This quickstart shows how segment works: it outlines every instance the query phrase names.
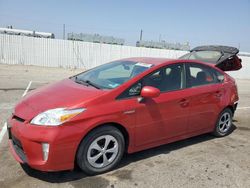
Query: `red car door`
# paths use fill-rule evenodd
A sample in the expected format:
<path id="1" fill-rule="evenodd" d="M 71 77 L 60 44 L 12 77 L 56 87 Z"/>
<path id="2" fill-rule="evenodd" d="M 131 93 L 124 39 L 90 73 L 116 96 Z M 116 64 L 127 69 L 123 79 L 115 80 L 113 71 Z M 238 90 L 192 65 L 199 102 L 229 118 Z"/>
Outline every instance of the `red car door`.
<path id="1" fill-rule="evenodd" d="M 130 114 L 135 116 L 135 142 L 136 146 L 140 146 L 145 145 L 163 140 L 169 138 L 185 134 L 187 130 L 188 105 L 188 101 L 185 100 L 185 95 L 184 82 L 184 72 L 183 65 L 179 64 L 173 64 L 160 69 L 149 75 L 144 78 L 129 89 L 128 91 L 135 92 L 139 87 L 140 89 L 144 86 L 150 86 L 158 88 L 161 92 L 160 96 L 153 98 L 145 98 L 141 100 L 137 100 L 141 98 L 139 97 L 128 99 L 130 106 L 127 107 L 126 113 Z"/>
<path id="2" fill-rule="evenodd" d="M 187 74 L 187 84 L 186 95 L 189 102 L 188 130 L 189 133 L 193 132 L 202 131 L 206 132 L 206 130 L 212 130 L 214 126 L 221 109 L 220 105 L 225 91 L 222 84 L 220 80 L 218 80 L 216 74 L 217 71 L 207 66 L 199 64 L 193 64 L 191 63 L 186 65 Z"/>
<path id="3" fill-rule="evenodd" d="M 183 97 L 185 93 L 184 89 L 179 91 L 176 91 L 161 93 L 159 97 L 155 98 L 150 98 L 146 99 L 142 102 L 136 104 L 136 126 L 135 130 L 136 138 L 136 145 L 148 144 L 170 138 L 185 134 L 187 130 L 187 124 L 188 104 Z"/>

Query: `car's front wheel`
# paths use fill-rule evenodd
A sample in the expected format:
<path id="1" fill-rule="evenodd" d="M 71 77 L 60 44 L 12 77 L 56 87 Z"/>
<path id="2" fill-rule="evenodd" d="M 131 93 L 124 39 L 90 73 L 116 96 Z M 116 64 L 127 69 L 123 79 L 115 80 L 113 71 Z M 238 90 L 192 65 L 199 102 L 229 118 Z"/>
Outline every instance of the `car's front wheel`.
<path id="1" fill-rule="evenodd" d="M 218 137 L 222 137 L 228 135 L 230 133 L 232 126 L 232 118 L 233 116 L 232 111 L 228 108 L 227 108 L 221 112 L 217 121 L 215 128 L 213 132 L 214 135 Z"/>
<path id="2" fill-rule="evenodd" d="M 124 138 L 121 132 L 116 128 L 112 126 L 104 126 L 94 130 L 87 135 L 83 140 L 79 147 L 77 155 L 77 164 L 86 174 L 93 175 L 105 172 L 113 168 L 118 164 L 122 157 L 124 152 L 125 144 Z"/>

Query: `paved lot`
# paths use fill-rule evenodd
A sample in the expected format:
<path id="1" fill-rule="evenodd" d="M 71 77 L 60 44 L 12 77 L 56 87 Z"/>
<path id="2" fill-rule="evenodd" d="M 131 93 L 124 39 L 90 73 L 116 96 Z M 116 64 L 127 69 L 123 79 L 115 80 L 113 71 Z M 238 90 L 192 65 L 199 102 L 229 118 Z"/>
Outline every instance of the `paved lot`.
<path id="1" fill-rule="evenodd" d="M 125 156 L 121 164 L 117 169 L 103 175 L 88 177 L 78 170 L 49 173 L 45 173 L 33 170 L 26 166 L 20 166 L 12 157 L 8 149 L 7 138 L 6 133 L 0 145 L 0 187 L 51 187 L 130 187 L 231 187 L 250 187 L 250 108 L 243 107 L 250 107 L 250 80 L 237 80 L 240 97 L 240 103 L 234 119 L 234 124 L 237 128 L 229 136 L 222 138 L 214 138 L 208 134 L 166 145 L 134 154 Z M 68 70 L 52 68 L 43 68 L 28 66 L 20 66 L 0 65 L 0 132 L 3 127 L 4 123 L 11 112 L 12 107 L 21 97 L 30 81 L 32 81 L 31 90 L 40 86 L 75 74 L 82 70 Z"/>

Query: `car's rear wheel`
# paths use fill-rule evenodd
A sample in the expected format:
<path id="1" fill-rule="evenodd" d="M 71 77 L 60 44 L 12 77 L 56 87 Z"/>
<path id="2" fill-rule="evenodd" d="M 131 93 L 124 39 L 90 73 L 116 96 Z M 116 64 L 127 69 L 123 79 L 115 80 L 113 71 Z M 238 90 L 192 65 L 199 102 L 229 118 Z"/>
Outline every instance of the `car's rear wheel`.
<path id="1" fill-rule="evenodd" d="M 217 121 L 215 128 L 213 132 L 214 135 L 218 137 L 222 137 L 228 135 L 230 133 L 232 126 L 232 118 L 233 116 L 232 111 L 228 108 L 227 108 L 221 112 Z"/>
<path id="2" fill-rule="evenodd" d="M 77 154 L 77 163 L 80 168 L 87 174 L 92 175 L 99 174 L 110 170 L 118 164 L 122 157 L 124 152 L 125 144 L 124 138 L 121 132 L 116 128 L 112 126 L 104 126 L 94 130 L 87 135 L 83 140 L 79 147 Z"/>

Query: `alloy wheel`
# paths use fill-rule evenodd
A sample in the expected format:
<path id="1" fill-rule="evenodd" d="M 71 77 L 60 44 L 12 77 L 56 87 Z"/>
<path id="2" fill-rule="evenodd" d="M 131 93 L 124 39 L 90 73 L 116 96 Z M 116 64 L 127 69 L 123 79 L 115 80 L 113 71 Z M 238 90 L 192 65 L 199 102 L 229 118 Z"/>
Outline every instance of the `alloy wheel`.
<path id="1" fill-rule="evenodd" d="M 95 168 L 103 168 L 109 165 L 114 161 L 118 154 L 119 147 L 118 142 L 115 137 L 114 137 L 110 135 L 102 135 L 94 140 L 90 145 L 87 152 L 87 159 L 90 165 L 94 167 Z"/>
<path id="2" fill-rule="evenodd" d="M 220 132 L 222 133 L 226 133 L 229 129 L 231 127 L 232 121 L 230 113 L 226 112 L 225 113 L 224 112 L 220 118 L 218 127 Z"/>

